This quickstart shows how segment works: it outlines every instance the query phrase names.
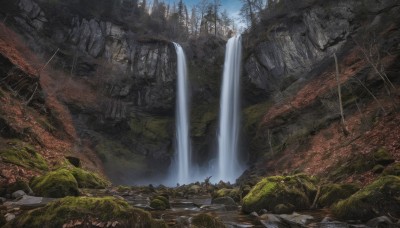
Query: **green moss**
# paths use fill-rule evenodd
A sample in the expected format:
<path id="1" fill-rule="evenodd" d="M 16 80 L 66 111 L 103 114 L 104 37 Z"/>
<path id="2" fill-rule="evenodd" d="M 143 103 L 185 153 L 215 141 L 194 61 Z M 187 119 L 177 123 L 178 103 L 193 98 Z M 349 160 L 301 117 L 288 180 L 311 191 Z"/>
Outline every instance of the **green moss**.
<path id="1" fill-rule="evenodd" d="M 382 173 L 382 175 L 391 175 L 400 176 L 400 162 L 393 164 L 392 165 L 387 167 Z"/>
<path id="2" fill-rule="evenodd" d="M 276 176 L 265 178 L 255 185 L 253 189 L 244 197 L 242 210 L 247 213 L 256 212 L 265 209 L 272 211 L 274 210 L 276 205 L 281 204 L 290 204 L 294 205 L 296 209 L 306 209 L 310 207 L 310 197 L 312 200 L 316 193 L 315 180 L 312 178 L 303 174 L 299 174 L 292 176 Z"/>
<path id="3" fill-rule="evenodd" d="M 262 119 L 262 118 L 270 107 L 271 107 L 271 103 L 270 102 L 266 102 L 247 107 L 243 112 L 243 117 L 244 127 L 243 127 L 246 132 L 255 132 Z"/>
<path id="4" fill-rule="evenodd" d="M 209 214 L 203 213 L 193 217 L 192 221 L 192 225 L 199 228 L 224 228 L 225 226 L 220 220 L 216 218 Z"/>
<path id="5" fill-rule="evenodd" d="M 364 221 L 376 217 L 389 214 L 396 217 L 400 215 L 400 178 L 395 176 L 385 176 L 381 177 L 371 184 L 360 190 L 347 199 L 340 201 L 331 208 L 334 215 L 341 219 L 362 220 Z"/>
<path id="6" fill-rule="evenodd" d="M 217 103 L 214 103 L 210 104 L 202 104 L 194 106 L 191 113 L 191 135 L 195 137 L 202 137 L 206 135 L 207 135 L 208 131 L 211 126 L 211 125 L 217 121 L 218 113 L 218 105 Z"/>
<path id="7" fill-rule="evenodd" d="M 165 205 L 167 209 L 171 208 L 170 205 L 169 200 L 165 197 L 160 195 L 156 197 L 153 199 L 160 200 L 165 204 Z"/>
<path id="8" fill-rule="evenodd" d="M 351 184 L 330 184 L 328 185 L 323 186 L 322 185 L 320 198 L 318 200 L 318 204 L 323 207 L 328 207 L 335 203 L 336 203 L 340 200 L 345 199 L 349 197 L 360 189 L 357 185 Z"/>
<path id="9" fill-rule="evenodd" d="M 59 169 L 55 171 L 50 172 L 42 176 L 33 178 L 31 182 L 32 189 L 36 194 L 40 196 L 58 198 L 68 196 L 77 196 L 79 193 L 78 188 L 78 184 L 76 180 L 72 174 L 70 170 L 63 168 L 64 169 Z"/>
<path id="10" fill-rule="evenodd" d="M 241 192 L 239 188 L 230 189 L 224 188 L 222 188 L 213 193 L 213 198 L 229 197 L 233 199 L 236 202 L 240 202 L 241 198 Z"/>
<path id="11" fill-rule="evenodd" d="M 12 140 L 7 145 L 0 149 L 0 157 L 4 162 L 14 164 L 26 168 L 36 169 L 43 170 L 48 170 L 47 164 L 43 157 L 30 145 L 18 140 Z"/>
<path id="12" fill-rule="evenodd" d="M 75 167 L 71 169 L 72 176 L 73 175 L 74 176 L 80 188 L 88 188 L 101 189 L 106 187 L 110 185 L 110 183 L 106 180 L 98 175 L 98 174 L 91 172 Z"/>
<path id="13" fill-rule="evenodd" d="M 129 125 L 133 134 L 143 137 L 150 140 L 170 139 L 172 135 L 171 127 L 173 122 L 171 118 L 160 117 L 148 116 L 137 116 L 135 115 L 130 118 Z"/>
<path id="14" fill-rule="evenodd" d="M 121 185 L 117 186 L 117 191 L 121 193 L 130 191 L 132 188 L 128 186 L 124 186 Z"/>
<path id="15" fill-rule="evenodd" d="M 150 204 L 150 207 L 156 210 L 166 210 L 167 208 L 166 204 L 161 200 L 159 199 L 153 199 Z"/>
<path id="16" fill-rule="evenodd" d="M 279 204 L 274 207 L 274 213 L 279 214 L 290 214 L 294 212 L 295 208 L 295 206 L 291 204 Z"/>
<path id="17" fill-rule="evenodd" d="M 393 163 L 395 161 L 389 152 L 384 148 L 380 148 L 373 153 L 373 158 L 376 164 L 383 165 L 387 165 Z"/>
<path id="18" fill-rule="evenodd" d="M 166 227 L 166 225 L 152 219 L 149 213 L 142 210 L 131 207 L 126 201 L 114 198 L 114 197 L 95 198 L 85 197 L 67 197 L 60 200 L 50 203 L 45 207 L 27 212 L 12 222 L 9 227 L 53 227 L 63 227 L 63 225 L 75 221 L 79 221 L 83 222 L 83 226 L 91 226 L 93 222 L 102 222 L 106 223 L 111 222 L 117 222 L 118 227 L 129 227 L 133 226 L 138 227 Z"/>

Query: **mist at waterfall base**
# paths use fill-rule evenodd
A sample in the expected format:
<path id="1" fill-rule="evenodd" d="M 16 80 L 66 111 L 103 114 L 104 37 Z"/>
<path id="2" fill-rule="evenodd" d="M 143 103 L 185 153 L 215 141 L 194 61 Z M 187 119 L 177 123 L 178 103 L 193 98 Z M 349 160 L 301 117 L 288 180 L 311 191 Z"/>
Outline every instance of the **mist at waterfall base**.
<path id="1" fill-rule="evenodd" d="M 235 36 L 228 40 L 226 47 L 224 68 L 222 82 L 221 98 L 218 135 L 218 153 L 215 153 L 215 157 L 210 159 L 208 163 L 200 167 L 200 166 L 192 161 L 190 134 L 190 121 L 189 117 L 190 109 L 190 103 L 189 82 L 187 72 L 186 58 L 183 49 L 179 44 L 175 43 L 174 44 L 177 55 L 177 86 L 176 109 L 176 132 L 175 153 L 167 174 L 163 177 L 150 180 L 149 179 L 140 181 L 140 184 L 155 184 L 159 183 L 170 187 L 204 181 L 207 177 L 211 177 L 210 182 L 217 183 L 220 181 L 234 183 L 238 177 L 242 174 L 245 168 L 244 164 L 241 164 L 239 157 L 240 106 L 240 76 L 242 48 L 241 41 L 241 36 Z"/>

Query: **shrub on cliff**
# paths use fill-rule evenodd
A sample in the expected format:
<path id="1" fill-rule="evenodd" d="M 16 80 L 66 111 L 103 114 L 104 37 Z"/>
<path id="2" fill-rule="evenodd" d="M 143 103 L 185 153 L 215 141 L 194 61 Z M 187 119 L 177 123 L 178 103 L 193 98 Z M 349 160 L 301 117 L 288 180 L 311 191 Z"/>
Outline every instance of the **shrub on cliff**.
<path id="1" fill-rule="evenodd" d="M 389 215 L 396 217 L 400 217 L 400 178 L 398 177 L 389 175 L 381 177 L 371 184 L 360 190 L 347 199 L 339 201 L 336 205 L 333 206 L 332 211 L 336 217 L 343 219 L 360 220 L 364 221 L 382 215 Z"/>
<path id="2" fill-rule="evenodd" d="M 299 174 L 292 176 L 278 176 L 268 177 L 263 179 L 253 187 L 253 189 L 244 197 L 242 210 L 247 213 L 257 212 L 263 209 L 274 212 L 276 206 L 280 204 L 294 205 L 294 209 L 307 209 L 311 206 L 310 202 L 314 199 L 316 192 L 315 180 L 313 178 L 303 174 Z"/>

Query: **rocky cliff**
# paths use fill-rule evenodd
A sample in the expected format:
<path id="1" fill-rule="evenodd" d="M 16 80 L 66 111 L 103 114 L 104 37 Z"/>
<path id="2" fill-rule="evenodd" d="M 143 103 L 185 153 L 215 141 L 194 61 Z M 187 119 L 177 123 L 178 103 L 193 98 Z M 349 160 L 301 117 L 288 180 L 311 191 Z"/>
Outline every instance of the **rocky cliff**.
<path id="1" fill-rule="evenodd" d="M 246 53 L 244 79 L 250 92 L 246 93 L 249 105 L 244 110 L 244 134 L 248 138 L 246 146 L 252 162 L 256 162 L 260 165 L 245 174 L 252 175 L 259 173 L 289 172 L 294 170 L 330 176 L 337 166 L 352 158 L 353 163 L 361 155 L 366 156 L 382 147 L 387 148 L 392 156 L 398 158 L 398 142 L 392 138 L 381 139 L 370 143 L 371 137 L 364 134 L 371 131 L 377 134 L 384 129 L 389 129 L 392 121 L 387 119 L 388 112 L 392 113 L 389 118 L 398 118 L 396 106 L 398 102 L 397 92 L 398 74 L 398 44 L 399 4 L 395 1 L 313 1 L 309 4 L 300 4 L 289 7 L 282 4 L 273 9 L 277 16 L 265 16 L 259 25 L 245 37 Z M 341 124 L 341 115 L 338 97 L 338 83 L 340 87 L 342 104 L 345 122 Z M 339 74 L 337 79 L 333 53 L 338 57 Z M 371 169 L 356 172 L 366 173 Z M 376 122 L 370 123 L 373 118 Z"/>

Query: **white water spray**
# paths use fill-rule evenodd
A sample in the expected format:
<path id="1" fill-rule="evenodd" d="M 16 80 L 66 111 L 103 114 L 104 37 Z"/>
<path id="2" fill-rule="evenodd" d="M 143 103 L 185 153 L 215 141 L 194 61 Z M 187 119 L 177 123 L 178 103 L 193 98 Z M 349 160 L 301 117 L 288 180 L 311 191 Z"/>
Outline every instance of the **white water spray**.
<path id="1" fill-rule="evenodd" d="M 240 96 L 240 75 L 242 51 L 241 36 L 236 36 L 229 39 L 229 40 L 226 46 L 223 80 L 221 96 L 219 132 L 219 141 L 218 168 L 216 178 L 218 180 L 228 181 L 232 183 L 241 175 L 243 168 L 239 159 L 238 149 L 240 118 L 240 104 L 239 100 Z"/>
<path id="2" fill-rule="evenodd" d="M 190 183 L 191 179 L 191 146 L 189 134 L 189 108 L 188 110 L 189 103 L 188 84 L 187 71 L 186 58 L 184 52 L 182 48 L 178 43 L 174 43 L 177 55 L 177 72 L 178 74 L 177 78 L 176 115 L 176 151 L 175 164 L 172 164 L 175 173 L 174 175 L 177 183 L 182 184 L 186 184 Z M 175 169 L 173 166 L 177 166 Z"/>

